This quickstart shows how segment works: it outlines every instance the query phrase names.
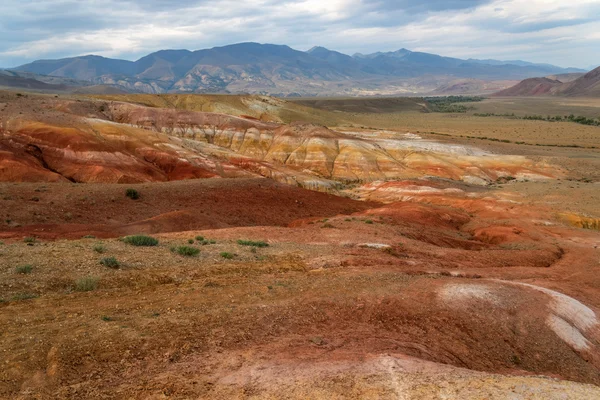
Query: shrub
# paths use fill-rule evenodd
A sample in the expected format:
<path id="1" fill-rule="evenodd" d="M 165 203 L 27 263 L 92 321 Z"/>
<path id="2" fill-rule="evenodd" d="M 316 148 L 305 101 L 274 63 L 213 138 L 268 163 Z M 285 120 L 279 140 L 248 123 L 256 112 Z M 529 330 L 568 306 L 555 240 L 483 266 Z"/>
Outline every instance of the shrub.
<path id="1" fill-rule="evenodd" d="M 81 238 L 85 239 L 93 239 L 97 238 L 93 235 L 86 235 Z"/>
<path id="2" fill-rule="evenodd" d="M 204 237 L 202 236 L 196 236 L 195 240 L 196 238 L 196 242 L 197 241 L 201 242 L 204 241 Z"/>
<path id="3" fill-rule="evenodd" d="M 270 245 L 269 244 L 263 241 L 240 240 L 239 240 L 237 242 L 239 245 L 257 247 L 261 248 L 265 247 L 267 247 Z"/>
<path id="4" fill-rule="evenodd" d="M 133 200 L 136 200 L 140 198 L 138 191 L 134 189 L 130 188 L 129 187 L 126 191 L 126 196 Z"/>
<path id="5" fill-rule="evenodd" d="M 155 246 L 159 244 L 158 240 L 152 237 L 143 235 L 135 235 L 131 236 L 128 236 L 121 239 L 123 242 L 136 246 Z"/>
<path id="6" fill-rule="evenodd" d="M 373 221 L 371 220 L 366 220 L 365 223 L 368 224 L 373 224 Z"/>
<path id="7" fill-rule="evenodd" d="M 106 267 L 114 269 L 118 269 L 120 266 L 120 264 L 118 260 L 114 257 L 106 257 L 101 260 L 100 263 Z"/>
<path id="8" fill-rule="evenodd" d="M 181 246 L 176 248 L 176 252 L 180 255 L 190 257 L 198 255 L 201 251 L 197 248 L 188 246 Z"/>
<path id="9" fill-rule="evenodd" d="M 235 256 L 235 254 L 227 252 L 221 252 L 220 255 L 222 258 L 229 259 L 233 259 Z"/>
<path id="10" fill-rule="evenodd" d="M 33 268 L 33 266 L 28 264 L 28 265 L 17 266 L 15 270 L 17 274 L 29 274 L 32 272 Z"/>
<path id="11" fill-rule="evenodd" d="M 194 243 L 194 239 L 188 239 L 188 243 L 191 244 L 193 244 Z"/>
<path id="12" fill-rule="evenodd" d="M 94 251 L 100 254 L 104 253 L 106 250 L 105 246 L 101 245 L 103 244 L 97 244 L 99 245 L 95 245 L 93 248 Z"/>
<path id="13" fill-rule="evenodd" d="M 28 244 L 32 244 L 36 242 L 36 238 L 34 237 L 25 237 L 24 240 L 24 242 Z"/>
<path id="14" fill-rule="evenodd" d="M 90 276 L 78 279 L 75 283 L 75 290 L 81 292 L 93 291 L 97 288 L 98 280 L 98 278 Z"/>

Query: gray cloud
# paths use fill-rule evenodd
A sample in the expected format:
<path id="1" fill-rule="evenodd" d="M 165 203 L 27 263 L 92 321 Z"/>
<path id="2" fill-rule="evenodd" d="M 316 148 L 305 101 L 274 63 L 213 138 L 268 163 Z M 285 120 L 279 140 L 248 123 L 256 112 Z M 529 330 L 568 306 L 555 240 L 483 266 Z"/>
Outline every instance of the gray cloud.
<path id="1" fill-rule="evenodd" d="M 249 0 L 242 2 L 235 0 L 74 0 L 4 0 L 0 6 L 0 66 L 10 67 L 41 58 L 57 58 L 94 53 L 104 56 L 135 59 L 154 51 L 167 48 L 187 48 L 193 50 L 244 41 L 284 44 L 300 49 L 321 45 L 346 53 L 396 50 L 401 47 L 458 57 L 520 58 L 538 62 L 550 62 L 562 65 L 586 66 L 599 62 L 600 0 L 563 1 L 558 0 L 403 0 Z M 561 57 L 556 48 L 564 48 L 569 57 Z"/>

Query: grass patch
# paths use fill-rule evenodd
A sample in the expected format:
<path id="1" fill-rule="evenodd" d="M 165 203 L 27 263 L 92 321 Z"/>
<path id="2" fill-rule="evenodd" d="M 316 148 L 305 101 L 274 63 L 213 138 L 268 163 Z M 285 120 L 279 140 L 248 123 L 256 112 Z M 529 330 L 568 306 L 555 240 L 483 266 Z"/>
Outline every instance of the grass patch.
<path id="1" fill-rule="evenodd" d="M 368 224 L 372 224 L 375 223 L 371 220 L 365 220 L 365 223 Z"/>
<path id="2" fill-rule="evenodd" d="M 78 279 L 75 283 L 75 290 L 79 292 L 85 292 L 92 291 L 96 289 L 98 284 L 98 278 L 90 276 Z"/>
<path id="3" fill-rule="evenodd" d="M 24 243 L 30 244 L 34 244 L 36 242 L 36 238 L 34 237 L 26 237 L 23 239 Z"/>
<path id="4" fill-rule="evenodd" d="M 15 269 L 16 273 L 21 274 L 29 274 L 32 272 L 33 268 L 33 266 L 28 264 L 27 265 L 17 266 Z"/>
<path id="5" fill-rule="evenodd" d="M 126 190 L 126 196 L 131 199 L 134 200 L 140 199 L 139 198 L 140 196 L 138 191 L 134 189 L 130 188 L 129 188 L 127 189 Z"/>
<path id="6" fill-rule="evenodd" d="M 194 239 L 188 239 L 188 244 L 193 244 L 194 243 Z"/>
<path id="7" fill-rule="evenodd" d="M 108 316 L 102 316 L 101 319 L 106 322 L 114 321 L 114 319 Z"/>
<path id="8" fill-rule="evenodd" d="M 141 235 L 134 235 L 130 236 L 127 236 L 121 239 L 125 243 L 135 246 L 147 246 L 145 247 L 157 246 L 159 242 L 157 239 L 149 236 Z"/>
<path id="9" fill-rule="evenodd" d="M 103 258 L 100 262 L 100 264 L 106 267 L 114 269 L 118 269 L 120 266 L 120 262 L 114 257 L 105 257 L 107 258 Z"/>
<path id="10" fill-rule="evenodd" d="M 20 293 L 13 296 L 12 299 L 14 301 L 26 300 L 38 298 L 39 296 L 38 294 L 30 293 Z"/>
<path id="11" fill-rule="evenodd" d="M 200 242 L 204 241 L 205 238 L 202 236 L 197 236 L 195 237 L 196 241 Z"/>
<path id="12" fill-rule="evenodd" d="M 197 248 L 189 246 L 180 246 L 176 248 L 175 247 L 175 252 L 180 255 L 184 256 L 189 257 L 197 256 L 200 252 L 201 251 Z"/>
<path id="13" fill-rule="evenodd" d="M 264 241 L 260 241 L 242 240 L 238 240 L 237 242 L 239 245 L 255 247 L 263 248 L 269 246 L 269 244 Z"/>
<path id="14" fill-rule="evenodd" d="M 86 235 L 81 238 L 83 239 L 93 239 L 97 238 L 93 235 Z"/>
<path id="15" fill-rule="evenodd" d="M 235 254 L 228 252 L 221 252 L 220 255 L 222 258 L 229 259 L 233 259 L 235 256 Z"/>
<path id="16" fill-rule="evenodd" d="M 93 249 L 94 251 L 100 254 L 104 253 L 106 251 L 106 247 L 105 246 L 101 244 L 98 244 L 93 247 Z"/>

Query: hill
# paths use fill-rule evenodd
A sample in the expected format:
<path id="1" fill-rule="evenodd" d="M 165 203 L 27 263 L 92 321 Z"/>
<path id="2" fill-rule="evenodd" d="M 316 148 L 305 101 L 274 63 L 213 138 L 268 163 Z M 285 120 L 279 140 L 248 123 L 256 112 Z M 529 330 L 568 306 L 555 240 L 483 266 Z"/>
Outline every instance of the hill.
<path id="1" fill-rule="evenodd" d="M 560 81 L 547 78 L 530 78 L 523 81 L 512 87 L 496 93 L 495 96 L 530 96 L 549 95 L 558 87 L 562 85 Z"/>
<path id="2" fill-rule="evenodd" d="M 61 92 L 69 89 L 69 87 L 63 83 L 57 84 L 43 82 L 30 76 L 22 76 L 18 73 L 8 71 L 0 70 L 0 87 L 9 88 L 14 88 L 38 91 L 46 91 Z"/>
<path id="3" fill-rule="evenodd" d="M 194 51 L 184 50 L 162 50 L 133 61 L 114 59 L 91 55 L 54 60 L 40 60 L 15 68 L 19 71 L 87 81 L 89 85 L 110 85 L 133 92 L 154 93 L 247 93 L 286 96 L 318 96 L 323 95 L 408 94 L 429 92 L 438 86 L 423 87 L 410 81 L 415 78 L 434 77 L 443 84 L 459 78 L 490 80 L 518 80 L 537 76 L 578 72 L 582 70 L 560 68 L 555 66 L 526 63 L 519 65 L 495 60 L 491 64 L 402 49 L 394 52 L 348 55 L 321 47 L 315 47 L 306 52 L 296 50 L 284 45 L 249 43 L 240 43 L 226 46 Z"/>
<path id="4" fill-rule="evenodd" d="M 498 92 L 493 95 L 498 96 L 555 96 L 578 97 L 600 97 L 600 67 L 599 67 L 588 73 L 573 80 L 571 75 L 566 76 L 565 82 L 549 78 L 537 78 L 527 79 L 508 89 Z"/>
<path id="5" fill-rule="evenodd" d="M 565 96 L 576 97 L 600 97 L 600 66 L 581 77 L 571 82 L 566 83 L 558 89 L 557 94 Z"/>

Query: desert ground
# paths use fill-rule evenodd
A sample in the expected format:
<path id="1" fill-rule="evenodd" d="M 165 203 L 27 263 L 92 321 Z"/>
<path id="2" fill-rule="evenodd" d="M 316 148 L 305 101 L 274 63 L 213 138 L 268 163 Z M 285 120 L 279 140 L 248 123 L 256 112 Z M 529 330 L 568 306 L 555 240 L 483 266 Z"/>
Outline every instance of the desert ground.
<path id="1" fill-rule="evenodd" d="M 537 114 L 571 113 L 598 117 L 600 103 L 590 100 L 492 98 L 473 104 L 474 110 L 459 114 L 430 112 L 420 99 L 348 99 L 287 101 L 264 96 L 158 95 L 76 95 L 26 94 L 5 91 L 0 93 L 0 399 L 250 399 L 279 398 L 302 399 L 598 399 L 600 393 L 600 128 L 567 122 L 528 121 L 501 117 L 477 117 L 475 113 L 512 114 L 513 107 Z"/>

